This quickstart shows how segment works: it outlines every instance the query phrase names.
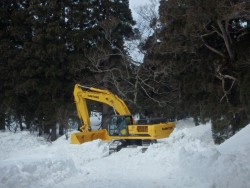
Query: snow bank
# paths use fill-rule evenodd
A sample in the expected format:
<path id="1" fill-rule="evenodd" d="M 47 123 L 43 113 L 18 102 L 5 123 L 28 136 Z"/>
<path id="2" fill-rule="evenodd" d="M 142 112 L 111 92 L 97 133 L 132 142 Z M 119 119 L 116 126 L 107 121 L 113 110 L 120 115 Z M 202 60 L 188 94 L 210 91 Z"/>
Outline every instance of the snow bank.
<path id="1" fill-rule="evenodd" d="M 84 164 L 108 155 L 108 150 L 107 143 L 102 143 L 99 139 L 82 145 L 71 145 L 69 141 L 65 139 L 65 136 L 60 137 L 59 139 L 52 143 L 45 142 L 44 138 L 39 137 L 32 135 L 28 132 L 20 132 L 16 133 L 6 132 L 2 132 L 0 138 L 1 147 L 0 154 L 0 171 L 5 173 L 0 173 L 0 187 L 9 188 L 16 187 L 21 188 L 48 187 L 52 187 L 56 184 L 66 179 L 79 173 L 81 173 L 82 169 L 76 168 Z"/>
<path id="2" fill-rule="evenodd" d="M 51 144 L 46 142 L 41 138 L 31 135 L 27 132 L 22 132 L 14 134 L 9 132 L 0 133 L 0 187 L 8 188 L 11 187 L 25 187 L 31 188 L 36 187 L 93 188 L 131 188 L 152 188 L 156 187 L 163 188 L 167 187 L 181 188 L 185 187 L 196 188 L 204 187 L 205 188 L 246 188 L 250 187 L 250 163 L 248 159 L 250 152 L 250 140 L 248 136 L 250 133 L 250 124 L 234 136 L 219 146 L 213 145 L 210 123 L 196 127 L 190 119 L 187 120 L 179 121 L 176 128 L 169 138 L 159 140 L 158 143 L 150 145 L 146 152 L 142 153 L 140 147 L 136 148 L 127 148 L 111 155 L 108 154 L 108 143 L 97 140 L 79 145 L 73 145 L 63 136 Z"/>
<path id="3" fill-rule="evenodd" d="M 16 157 L 23 154 L 25 152 L 32 151 L 37 149 L 48 145 L 49 144 L 45 142 L 44 138 L 35 136 L 36 135 L 31 135 L 30 133 L 25 131 L 23 132 L 14 133 L 6 131 L 7 132 L 0 132 L 0 160 L 6 159 L 13 156 Z"/>
<path id="4" fill-rule="evenodd" d="M 14 158 L 8 159 L 0 162 L 0 172 L 1 170 L 0 179 L 0 187 L 10 188 L 13 187 L 27 188 L 31 187 L 51 187 L 55 184 L 75 174 L 76 170 L 73 161 L 69 158 L 62 157 L 51 155 L 42 156 L 41 154 L 37 155 L 33 155 Z"/>
<path id="5" fill-rule="evenodd" d="M 213 148 L 198 152 L 194 152 L 183 148 L 180 154 L 180 163 L 186 173 L 190 174 L 199 179 L 199 181 L 204 182 L 206 186 L 204 187 L 233 188 L 246 188 L 250 187 L 250 179 L 249 181 L 250 173 L 250 164 L 249 160 L 250 148 L 250 142 L 249 138 L 250 130 L 250 124 L 242 130 L 231 138 L 222 144 Z"/>

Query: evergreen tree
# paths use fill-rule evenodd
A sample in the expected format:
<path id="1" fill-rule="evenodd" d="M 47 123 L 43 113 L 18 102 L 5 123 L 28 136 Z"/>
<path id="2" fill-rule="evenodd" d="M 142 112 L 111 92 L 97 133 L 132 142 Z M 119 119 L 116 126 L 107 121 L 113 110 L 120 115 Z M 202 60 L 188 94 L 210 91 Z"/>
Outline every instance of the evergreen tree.
<path id="1" fill-rule="evenodd" d="M 32 1 L 34 0 L 10 1 L 1 1 L 1 60 L 0 69 L 2 74 L 0 78 L 1 86 L 0 90 L 1 108 L 4 113 L 0 120 L 4 123 L 5 115 L 15 116 L 21 127 L 24 120 L 28 128 L 33 124 L 39 124 L 40 130 L 48 133 L 50 128 L 55 133 L 55 126 L 58 122 L 62 125 L 66 125 L 67 120 L 75 111 L 72 94 L 74 82 L 88 84 L 101 83 L 102 78 L 92 71 L 93 66 L 89 58 L 94 56 L 96 51 L 101 50 L 106 52 L 101 54 L 100 58 L 102 62 L 112 58 L 111 57 L 124 52 L 124 37 L 129 37 L 132 33 L 131 27 L 134 23 L 128 5 L 128 0 L 118 1 L 101 1 L 97 0 L 91 1 L 76 1 L 66 0 L 58 2 L 54 0 L 50 1 L 44 0 Z M 101 67 L 110 66 L 109 60 Z M 115 61 L 115 66 L 119 67 L 119 61 Z M 51 137 L 55 140 L 55 134 Z M 112 29 L 110 33 L 108 29 Z M 61 117 L 62 113 L 65 117 Z"/>
<path id="2" fill-rule="evenodd" d="M 2 83 L 1 86 L 1 91 L 2 96 L 1 109 L 2 113 L 4 113 L 8 116 L 11 111 L 15 113 L 10 114 L 15 117 L 21 124 L 21 117 L 23 113 L 23 106 L 17 103 L 22 103 L 23 101 L 18 93 L 16 92 L 17 88 L 17 84 L 20 67 L 23 65 L 20 55 L 25 41 L 32 35 L 28 31 L 28 26 L 25 20 L 27 16 L 27 12 L 25 10 L 28 5 L 27 1 L 1 1 L 1 38 L 0 36 L 1 44 L 1 77 L 0 79 Z M 13 111 L 9 109 L 16 109 Z M 20 128 L 22 129 L 22 125 Z"/>
<path id="3" fill-rule="evenodd" d="M 36 116 L 41 118 L 44 120 L 45 130 L 48 134 L 50 127 L 55 134 L 55 128 L 57 121 L 57 111 L 62 108 L 66 109 L 73 100 L 71 95 L 73 87 L 73 80 L 70 71 L 70 61 L 68 57 L 67 34 L 65 10 L 64 4 L 63 2 L 59 3 L 56 1 L 35 1 L 30 4 L 29 9 L 29 21 L 32 26 L 32 34 L 33 32 L 32 41 L 25 42 L 25 47 L 22 52 L 26 65 L 21 72 L 23 78 L 25 78 L 21 86 L 21 90 L 27 92 L 26 95 L 31 104 L 35 104 L 34 109 Z M 54 135 L 52 139 L 54 139 Z"/>
<path id="4" fill-rule="evenodd" d="M 212 119 L 215 141 L 221 142 L 225 138 L 232 135 L 243 126 L 249 123 L 247 105 L 244 105 L 248 100 L 245 94 L 249 92 L 244 86 L 247 73 L 249 59 L 242 55 L 242 50 L 249 51 L 249 42 L 246 44 L 249 39 L 249 7 L 247 1 L 219 1 L 215 0 L 203 1 L 182 0 L 174 1 L 170 0 L 168 1 L 161 1 L 160 8 L 160 17 L 162 25 L 161 34 L 161 45 L 158 51 L 162 54 L 172 54 L 172 57 L 166 59 L 166 65 L 172 64 L 173 72 L 179 85 L 179 98 L 177 105 L 177 109 L 184 110 L 186 116 L 193 116 L 197 121 Z M 222 140 L 217 140 L 218 134 Z M 242 66 L 246 67 L 243 72 Z"/>
<path id="5" fill-rule="evenodd" d="M 127 54 L 124 48 L 124 38 L 130 37 L 133 34 L 132 29 L 133 21 L 127 0 L 117 1 L 104 0 L 102 1 L 95 0 L 90 2 L 77 2 L 71 5 L 68 10 L 69 18 L 68 24 L 74 32 L 74 35 L 69 35 L 70 44 L 75 51 L 72 54 L 72 58 L 75 59 L 73 66 L 74 73 L 77 83 L 99 87 L 103 87 L 112 91 L 123 97 L 125 97 L 124 91 L 126 91 L 126 87 L 122 87 L 128 78 L 127 73 L 131 71 L 129 68 L 129 64 L 127 60 Z M 105 122 L 105 117 L 109 114 L 104 106 L 103 113 L 103 122 Z"/>

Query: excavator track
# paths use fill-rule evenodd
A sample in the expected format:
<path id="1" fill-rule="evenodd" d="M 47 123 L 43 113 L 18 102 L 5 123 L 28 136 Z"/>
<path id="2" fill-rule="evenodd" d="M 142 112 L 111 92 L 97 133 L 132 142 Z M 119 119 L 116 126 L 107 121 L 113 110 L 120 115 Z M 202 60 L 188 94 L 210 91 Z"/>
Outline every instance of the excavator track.
<path id="1" fill-rule="evenodd" d="M 109 145 L 109 154 L 111 154 L 119 151 L 124 148 L 137 148 L 139 145 L 141 148 L 141 152 L 144 153 L 147 149 L 150 144 L 157 143 L 157 141 L 155 140 L 112 140 Z"/>
<path id="2" fill-rule="evenodd" d="M 127 142 L 123 140 L 112 140 L 109 145 L 109 154 L 113 154 L 112 153 L 120 151 L 121 149 L 127 147 Z"/>

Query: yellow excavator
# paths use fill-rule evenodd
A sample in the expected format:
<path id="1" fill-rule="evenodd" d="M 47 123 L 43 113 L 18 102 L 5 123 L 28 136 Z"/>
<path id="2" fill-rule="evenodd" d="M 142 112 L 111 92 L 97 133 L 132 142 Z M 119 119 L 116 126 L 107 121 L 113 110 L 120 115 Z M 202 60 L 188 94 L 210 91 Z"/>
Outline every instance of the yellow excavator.
<path id="1" fill-rule="evenodd" d="M 120 149 L 129 145 L 148 145 L 152 143 L 156 142 L 157 139 L 166 138 L 171 134 L 175 127 L 175 122 L 161 122 L 157 124 L 136 124 L 136 123 L 124 101 L 122 100 L 116 95 L 107 90 L 104 90 L 92 87 L 88 87 L 76 84 L 73 93 L 78 115 L 79 118 L 83 124 L 80 128 L 81 132 L 71 134 L 71 144 L 80 144 L 97 139 L 100 139 L 104 141 L 112 141 L 109 148 L 111 153 L 120 150 Z M 94 130 L 91 129 L 90 120 L 87 104 L 87 100 L 95 101 L 106 104 L 114 108 L 115 115 L 110 117 L 108 127 L 108 129 Z"/>

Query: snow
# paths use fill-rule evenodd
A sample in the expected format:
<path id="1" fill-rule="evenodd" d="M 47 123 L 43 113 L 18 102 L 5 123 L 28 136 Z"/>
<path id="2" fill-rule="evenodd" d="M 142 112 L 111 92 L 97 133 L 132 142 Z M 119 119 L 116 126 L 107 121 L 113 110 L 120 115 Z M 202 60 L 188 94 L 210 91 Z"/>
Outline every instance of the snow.
<path id="1" fill-rule="evenodd" d="M 6 132 L 0 132 L 0 188 L 31 188 L 38 187 L 45 188 L 49 187 L 100 188 L 152 188 L 156 187 L 161 188 L 186 188 L 198 188 L 202 187 L 207 188 L 246 188 L 250 187 L 250 164 L 249 160 L 250 148 L 250 125 L 248 125 L 231 138 L 220 145 L 213 144 L 210 122 L 204 125 L 195 126 L 191 118 L 177 122 L 176 130 L 167 138 L 159 140 L 158 143 L 150 145 L 147 151 L 142 153 L 140 147 L 134 148 L 126 148 L 116 153 L 109 155 L 108 148 L 108 143 L 97 140 L 79 145 L 73 145 L 63 136 L 52 143 L 46 142 L 43 138 L 33 135 L 28 132 L 20 132 L 16 133 Z"/>

